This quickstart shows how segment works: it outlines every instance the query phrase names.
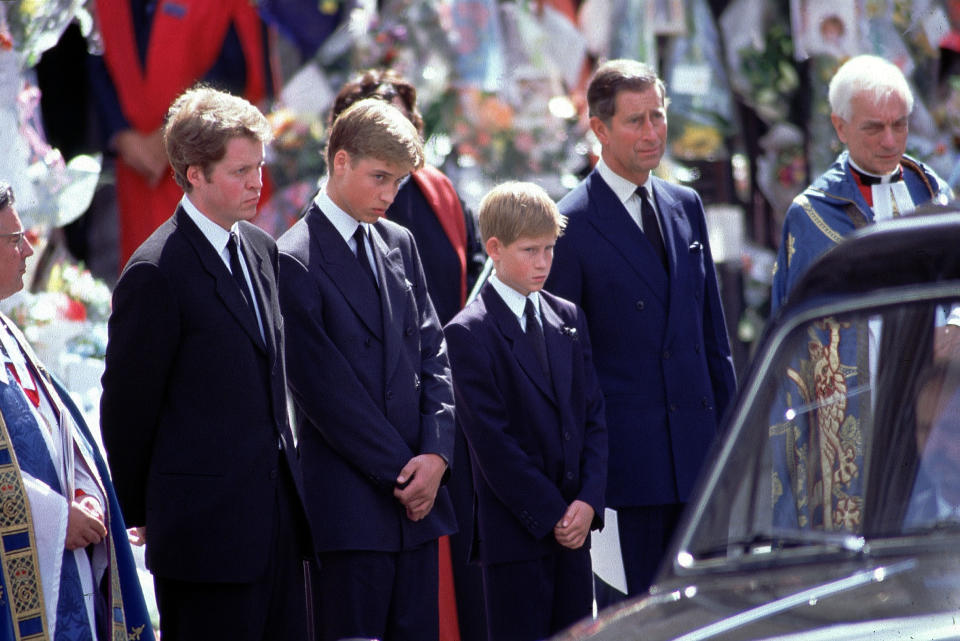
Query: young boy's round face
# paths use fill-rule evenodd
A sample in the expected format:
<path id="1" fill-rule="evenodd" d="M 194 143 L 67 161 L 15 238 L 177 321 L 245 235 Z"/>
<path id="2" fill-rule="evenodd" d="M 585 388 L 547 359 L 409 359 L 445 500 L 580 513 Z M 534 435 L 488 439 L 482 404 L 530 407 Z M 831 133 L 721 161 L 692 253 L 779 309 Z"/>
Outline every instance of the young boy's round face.
<path id="1" fill-rule="evenodd" d="M 502 282 L 525 296 L 532 292 L 541 290 L 551 269 L 556 238 L 552 232 L 541 236 L 523 236 L 506 246 L 494 236 L 487 241 L 487 251 L 494 263 L 497 276 Z"/>

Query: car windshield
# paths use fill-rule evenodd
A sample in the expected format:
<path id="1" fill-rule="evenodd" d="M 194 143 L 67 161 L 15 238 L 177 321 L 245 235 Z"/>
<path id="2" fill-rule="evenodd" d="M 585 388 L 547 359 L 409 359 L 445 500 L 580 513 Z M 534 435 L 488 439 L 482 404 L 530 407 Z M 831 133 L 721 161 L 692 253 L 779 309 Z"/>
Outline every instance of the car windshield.
<path id="1" fill-rule="evenodd" d="M 915 290 L 862 304 L 858 311 L 814 314 L 782 335 L 773 354 L 762 359 L 741 401 L 746 401 L 730 423 L 731 430 L 705 483 L 708 499 L 699 500 L 681 545 L 688 560 L 705 560 L 807 547 L 859 550 L 865 541 L 960 526 L 960 299 L 926 298 Z"/>

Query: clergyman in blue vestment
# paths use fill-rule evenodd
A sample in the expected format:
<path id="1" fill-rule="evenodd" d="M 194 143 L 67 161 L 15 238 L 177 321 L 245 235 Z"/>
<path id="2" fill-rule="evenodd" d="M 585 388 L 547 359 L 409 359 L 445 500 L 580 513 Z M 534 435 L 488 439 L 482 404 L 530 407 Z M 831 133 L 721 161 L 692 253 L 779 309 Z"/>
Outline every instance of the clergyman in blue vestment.
<path id="1" fill-rule="evenodd" d="M 120 639 L 153 639 L 153 635 L 124 525 L 105 464 L 79 410 L 62 387 L 48 373 L 16 326 L 0 313 L 0 462 L 0 640 L 106 641 Z M 27 260 L 33 253 L 13 204 L 13 192 L 9 185 L 0 181 L 0 300 L 22 289 Z"/>

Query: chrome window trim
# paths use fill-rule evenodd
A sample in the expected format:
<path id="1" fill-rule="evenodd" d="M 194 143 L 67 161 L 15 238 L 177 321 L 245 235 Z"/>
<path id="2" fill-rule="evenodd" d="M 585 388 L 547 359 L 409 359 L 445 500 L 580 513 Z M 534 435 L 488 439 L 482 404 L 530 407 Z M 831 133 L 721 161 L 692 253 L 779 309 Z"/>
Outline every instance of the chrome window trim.
<path id="1" fill-rule="evenodd" d="M 854 313 L 872 308 L 879 308 L 899 304 L 909 304 L 949 299 L 960 299 L 960 281 L 950 281 L 914 284 L 868 292 L 813 306 L 791 314 L 767 339 L 758 357 L 762 359 L 750 371 L 755 372 L 747 382 L 748 387 L 738 396 L 737 413 L 729 417 L 719 453 L 699 486 L 702 490 L 697 493 L 697 503 L 687 507 L 691 510 L 687 526 L 682 532 L 679 546 L 671 561 L 671 573 L 676 576 L 684 576 L 713 568 L 721 567 L 729 562 L 727 557 L 699 559 L 689 552 L 691 540 L 701 521 L 711 498 L 736 444 L 745 428 L 747 418 L 778 352 L 768 346 L 783 344 L 786 337 L 800 326 L 805 325 L 817 318 L 834 315 Z"/>

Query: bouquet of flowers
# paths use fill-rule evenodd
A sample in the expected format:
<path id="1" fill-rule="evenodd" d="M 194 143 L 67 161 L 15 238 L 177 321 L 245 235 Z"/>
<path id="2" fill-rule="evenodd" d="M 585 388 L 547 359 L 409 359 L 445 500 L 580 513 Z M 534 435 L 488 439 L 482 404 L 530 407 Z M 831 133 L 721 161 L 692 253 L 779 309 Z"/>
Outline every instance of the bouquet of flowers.
<path id="1" fill-rule="evenodd" d="M 78 217 L 89 205 L 100 171 L 100 160 L 89 156 L 79 156 L 66 163 L 59 151 L 50 146 L 44 137 L 39 107 L 40 93 L 33 79 L 32 67 L 45 50 L 56 44 L 66 27 L 76 18 L 88 34 L 93 21 L 80 0 L 16 0 L 0 2 L 0 139 L 6 151 L 0 159 L 0 174 L 13 185 L 18 201 L 18 211 L 27 226 L 50 228 L 63 225 Z"/>
<path id="2" fill-rule="evenodd" d="M 764 0 L 734 0 L 724 11 L 720 19 L 721 29 L 726 45 L 731 84 L 747 105 L 753 107 L 762 120 L 771 124 L 787 120 L 793 99 L 799 87 L 800 79 L 795 66 L 793 44 L 788 24 L 788 17 L 782 7 Z"/>
<path id="3" fill-rule="evenodd" d="M 45 289 L 37 292 L 22 291 L 2 301 L 2 309 L 21 329 L 40 359 L 62 381 L 75 397 L 84 413 L 93 412 L 98 404 L 100 389 L 99 381 L 104 367 L 103 361 L 107 340 L 107 321 L 111 305 L 111 293 L 109 287 L 82 266 L 62 260 L 51 267 Z"/>
<path id="4" fill-rule="evenodd" d="M 84 357 L 103 359 L 106 343 L 106 322 L 110 312 L 111 294 L 109 287 L 102 281 L 93 277 L 90 271 L 79 265 L 66 262 L 60 262 L 53 265 L 49 273 L 46 289 L 36 292 L 22 291 L 3 301 L 4 310 L 22 330 L 27 338 L 49 366 L 54 367 L 63 353 L 72 353 Z"/>

